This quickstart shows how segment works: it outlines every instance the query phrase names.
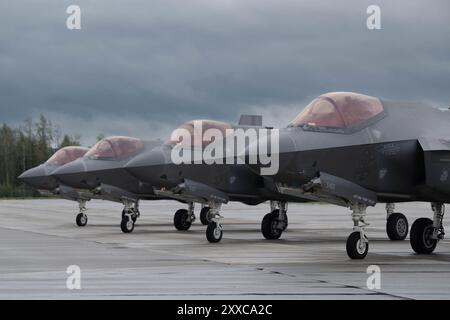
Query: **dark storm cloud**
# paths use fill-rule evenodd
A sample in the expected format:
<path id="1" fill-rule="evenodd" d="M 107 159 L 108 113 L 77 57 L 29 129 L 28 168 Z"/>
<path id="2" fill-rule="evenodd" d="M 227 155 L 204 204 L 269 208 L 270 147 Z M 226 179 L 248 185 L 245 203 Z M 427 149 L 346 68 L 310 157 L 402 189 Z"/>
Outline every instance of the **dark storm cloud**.
<path id="1" fill-rule="evenodd" d="M 219 0 L 177 1 L 69 1 L 13 1 L 0 7 L 0 108 L 3 122 L 17 122 L 29 115 L 45 113 L 61 124 L 63 130 L 81 133 L 84 140 L 90 143 L 98 132 L 146 136 L 167 133 L 166 127 L 171 127 L 186 119 L 207 118 L 235 121 L 241 112 L 257 111 L 278 117 L 295 115 L 308 100 L 321 93 L 334 90 L 357 91 L 393 99 L 428 101 L 440 105 L 450 105 L 450 6 L 447 1 L 274 1 Z M 82 31 L 70 31 L 65 28 L 66 9 L 69 4 L 78 4 L 82 10 Z M 366 7 L 374 2 L 382 9 L 382 30 L 370 31 L 366 29 Z"/>

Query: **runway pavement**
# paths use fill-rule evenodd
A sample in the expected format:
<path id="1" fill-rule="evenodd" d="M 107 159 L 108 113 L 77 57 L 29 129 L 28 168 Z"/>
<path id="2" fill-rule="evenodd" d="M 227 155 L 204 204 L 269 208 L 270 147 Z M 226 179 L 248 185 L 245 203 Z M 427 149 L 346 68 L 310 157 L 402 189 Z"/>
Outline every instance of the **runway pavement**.
<path id="1" fill-rule="evenodd" d="M 32 200 L 0 200 L 0 299 L 204 299 L 450 299 L 450 240 L 440 242 L 435 254 L 425 256 L 413 254 L 408 240 L 397 242 L 389 241 L 385 233 L 385 210 L 383 205 L 368 209 L 370 249 L 367 258 L 362 261 L 351 261 L 345 253 L 345 241 L 352 228 L 350 212 L 345 208 L 321 204 L 289 204 L 289 226 L 279 241 L 264 240 L 260 231 L 260 221 L 269 208 L 268 203 L 253 207 L 234 203 L 224 206 L 222 213 L 224 230 L 222 242 L 215 244 L 208 243 L 205 237 L 205 228 L 198 219 L 189 231 L 176 231 L 172 223 L 174 211 L 186 206 L 173 201 L 142 202 L 140 206 L 141 215 L 132 234 L 123 234 L 119 228 L 121 208 L 120 204 L 97 200 L 88 202 L 88 226 L 78 228 L 74 222 L 78 206 L 76 202 L 52 199 Z M 429 204 L 425 203 L 397 204 L 397 210 L 407 216 L 411 225 L 415 218 L 432 216 Z M 70 290 L 66 288 L 67 268 L 71 265 L 78 265 L 81 271 L 81 290 Z M 381 270 L 381 289 L 368 289 L 366 283 L 369 276 L 366 272 L 369 265 L 377 265 Z M 443 222 L 448 227 L 448 219 Z"/>

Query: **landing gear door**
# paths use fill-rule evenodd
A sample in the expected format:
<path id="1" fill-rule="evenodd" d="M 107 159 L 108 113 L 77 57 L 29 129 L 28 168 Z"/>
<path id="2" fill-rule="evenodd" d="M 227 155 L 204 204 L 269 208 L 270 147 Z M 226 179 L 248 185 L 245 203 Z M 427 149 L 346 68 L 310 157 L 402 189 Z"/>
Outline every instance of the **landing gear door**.
<path id="1" fill-rule="evenodd" d="M 426 185 L 438 191 L 447 193 L 450 192 L 450 138 L 444 139 L 423 137 L 419 138 L 419 142 L 424 152 L 424 158 L 426 182 Z"/>

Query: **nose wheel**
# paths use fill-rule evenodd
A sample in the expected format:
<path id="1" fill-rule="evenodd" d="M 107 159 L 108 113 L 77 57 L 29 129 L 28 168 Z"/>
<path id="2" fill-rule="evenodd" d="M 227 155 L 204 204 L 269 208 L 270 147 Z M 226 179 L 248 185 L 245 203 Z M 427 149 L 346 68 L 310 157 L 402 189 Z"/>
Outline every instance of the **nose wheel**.
<path id="1" fill-rule="evenodd" d="M 86 225 L 88 220 L 87 215 L 84 213 L 79 213 L 76 217 L 76 224 L 80 227 L 82 227 Z"/>
<path id="2" fill-rule="evenodd" d="M 206 229 L 206 236 L 207 240 L 211 243 L 216 243 L 221 241 L 223 234 L 223 228 L 220 222 L 223 217 L 219 214 L 221 207 L 221 203 L 210 202 L 208 208 L 208 215 L 209 222 Z"/>
<path id="3" fill-rule="evenodd" d="M 82 227 L 86 225 L 88 221 L 87 215 L 84 213 L 87 211 L 86 204 L 86 200 L 82 199 L 78 199 L 79 209 L 79 213 L 76 217 L 76 222 L 77 226 Z"/>
<path id="4" fill-rule="evenodd" d="M 353 231 L 355 232 L 351 233 L 347 240 L 346 246 L 346 250 L 348 255 L 351 259 L 364 259 L 366 256 L 368 252 L 369 246 L 368 240 L 365 236 L 361 237 L 361 232 L 357 231 Z"/>
<path id="5" fill-rule="evenodd" d="M 366 211 L 367 205 L 360 203 L 355 203 L 350 205 L 352 212 L 352 219 L 354 224 L 353 231 L 347 239 L 346 246 L 347 255 L 352 259 L 364 259 L 368 253 L 369 247 L 369 242 L 367 237 L 365 234 L 365 227 L 369 225 L 365 221 Z"/>
<path id="6" fill-rule="evenodd" d="M 223 232 L 222 226 L 220 224 L 213 221 L 211 221 L 208 225 L 206 231 L 206 236 L 207 240 L 211 243 L 215 243 L 219 242 L 222 238 Z"/>
<path id="7" fill-rule="evenodd" d="M 134 230 L 134 226 L 135 224 L 130 214 L 127 214 L 122 218 L 120 226 L 123 233 L 130 233 Z"/>
<path id="8" fill-rule="evenodd" d="M 120 225 L 121 231 L 124 233 L 129 233 L 133 232 L 135 225 L 135 223 L 140 215 L 139 208 L 139 201 L 133 202 L 128 200 L 124 200 L 123 202 L 124 206 L 121 216 L 122 217 Z"/>

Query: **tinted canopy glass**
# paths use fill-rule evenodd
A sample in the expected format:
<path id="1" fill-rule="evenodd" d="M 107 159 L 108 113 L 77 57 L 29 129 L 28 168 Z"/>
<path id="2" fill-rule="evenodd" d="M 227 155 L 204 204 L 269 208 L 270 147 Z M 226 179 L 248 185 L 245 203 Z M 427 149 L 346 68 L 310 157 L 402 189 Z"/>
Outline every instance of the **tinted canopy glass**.
<path id="1" fill-rule="evenodd" d="M 325 94 L 320 96 L 311 102 L 291 123 L 292 126 L 300 126 L 332 128 L 337 128 L 341 129 L 353 127 L 383 112 L 383 106 L 378 98 L 361 94 L 348 92 L 335 92 Z"/>
<path id="2" fill-rule="evenodd" d="M 85 155 L 89 149 L 87 148 L 75 146 L 68 146 L 70 147 L 65 147 L 60 149 L 53 154 L 46 162 L 47 164 L 58 165 L 63 165 L 67 163 L 71 162 Z"/>
<path id="3" fill-rule="evenodd" d="M 224 138 L 227 134 L 226 130 L 232 128 L 228 123 L 216 121 L 208 120 L 194 120 L 185 123 L 180 126 L 172 132 L 171 136 L 166 140 L 165 144 L 180 144 L 186 146 L 204 146 L 210 143 L 210 141 L 204 141 L 203 136 L 206 131 L 210 129 L 216 129 L 220 131 Z M 191 139 L 185 140 L 181 138 L 181 137 L 185 136 L 184 135 L 186 129 Z M 180 137 L 180 138 L 176 139 L 171 139 L 174 137 Z"/>
<path id="4" fill-rule="evenodd" d="M 144 148 L 144 144 L 142 140 L 136 138 L 120 136 L 113 136 L 101 140 L 94 145 L 85 155 L 89 157 L 95 159 L 110 159 L 124 156 L 132 154 Z"/>

